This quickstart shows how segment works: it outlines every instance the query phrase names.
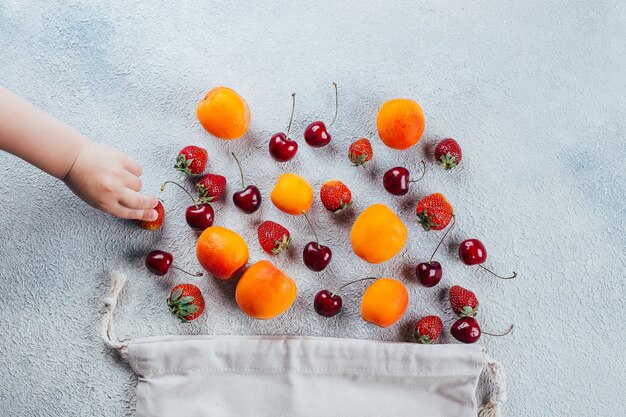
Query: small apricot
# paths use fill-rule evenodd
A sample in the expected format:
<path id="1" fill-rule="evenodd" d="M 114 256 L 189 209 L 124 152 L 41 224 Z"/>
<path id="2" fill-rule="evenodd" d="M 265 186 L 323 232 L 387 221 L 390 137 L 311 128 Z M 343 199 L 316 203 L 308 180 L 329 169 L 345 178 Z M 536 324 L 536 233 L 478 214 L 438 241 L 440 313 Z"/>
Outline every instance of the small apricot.
<path id="1" fill-rule="evenodd" d="M 394 149 L 401 150 L 407 149 L 417 143 L 423 134 L 425 126 L 425 121 L 423 112 L 419 104 L 412 100 L 408 99 L 393 99 L 383 103 L 379 110 L 376 121 L 379 135 L 383 143 Z"/>
<path id="2" fill-rule="evenodd" d="M 218 226 L 211 226 L 203 231 L 197 240 L 196 253 L 199 262 L 204 269 L 222 281 L 231 278 L 234 274 L 245 266 L 248 260 L 248 247 L 244 239 L 237 233 L 229 229 Z"/>
<path id="3" fill-rule="evenodd" d="M 197 118 L 208 133 L 221 139 L 228 140 L 236 139 L 242 137 L 247 131 L 250 124 L 251 116 L 249 108 L 246 102 L 238 93 L 231 89 L 226 87 L 216 87 L 209 91 L 198 105 L 196 110 Z"/>
<path id="4" fill-rule="evenodd" d="M 271 262 L 266 260 L 262 260 L 255 263 L 246 270 L 237 284 L 235 297 L 238 305 L 242 311 L 253 318 L 265 320 L 278 316 L 289 308 L 295 299 L 297 291 L 295 282 Z"/>
<path id="5" fill-rule="evenodd" d="M 392 278 L 380 278 L 372 283 L 366 290 L 362 297 L 361 306 L 361 313 L 363 320 L 370 322 L 384 328 L 391 326 L 399 320 L 404 314 L 408 305 L 408 293 L 405 286 L 399 281 Z"/>
<path id="6" fill-rule="evenodd" d="M 286 213 L 294 215 L 300 215 L 308 211 L 313 201 L 313 189 L 307 181 L 299 175 L 291 173 L 285 173 L 279 177 L 270 195 L 271 200 L 278 209 Z"/>
<path id="7" fill-rule="evenodd" d="M 399 252 L 404 246 L 407 240 L 407 230 L 404 224 L 398 216 L 388 207 L 382 204 L 374 204 L 365 209 L 359 216 L 353 224 L 350 237 L 353 250 L 357 255 L 366 261 L 372 263 L 380 263 L 389 260 Z"/>

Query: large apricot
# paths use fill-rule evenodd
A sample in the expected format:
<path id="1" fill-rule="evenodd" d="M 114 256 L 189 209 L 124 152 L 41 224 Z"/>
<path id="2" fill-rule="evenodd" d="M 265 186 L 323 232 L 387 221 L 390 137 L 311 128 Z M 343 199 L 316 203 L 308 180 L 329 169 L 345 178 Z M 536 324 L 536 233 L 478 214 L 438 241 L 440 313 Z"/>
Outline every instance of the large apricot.
<path id="1" fill-rule="evenodd" d="M 353 224 L 350 237 L 353 250 L 357 255 L 366 261 L 372 263 L 380 263 L 388 260 L 397 254 L 405 245 L 407 238 L 407 229 L 399 217 L 389 208 L 382 204 L 374 204 L 365 209 L 359 216 Z"/>
<path id="2" fill-rule="evenodd" d="M 216 87 L 209 91 L 198 105 L 196 110 L 197 118 L 208 133 L 221 139 L 230 140 L 242 137 L 247 131 L 250 124 L 251 116 L 249 108 L 246 102 L 238 93 L 231 89 L 226 87 Z"/>
<path id="3" fill-rule="evenodd" d="M 392 278 L 380 278 L 372 283 L 366 290 L 362 297 L 361 306 L 361 313 L 363 320 L 367 321 L 382 327 L 389 327 L 398 321 L 404 314 L 408 305 L 408 293 L 405 286 L 399 281 Z"/>
<path id="4" fill-rule="evenodd" d="M 197 240 L 196 253 L 199 262 L 205 270 L 219 279 L 224 280 L 231 278 L 234 274 L 245 266 L 248 260 L 248 248 L 246 243 L 240 235 L 229 229 L 218 226 L 211 226 L 203 231 Z"/>
<path id="5" fill-rule="evenodd" d="M 283 272 L 274 266 L 272 262 L 266 260 L 262 260 L 255 263 L 247 269 L 237 284 L 235 297 L 237 303 L 242 311 L 253 318 L 260 319 L 270 319 L 277 316 L 287 310 L 292 304 L 295 299 L 297 291 L 295 282 Z"/>
<path id="6" fill-rule="evenodd" d="M 277 208 L 286 213 L 294 215 L 299 215 L 309 210 L 313 200 L 313 189 L 307 181 L 299 175 L 291 173 L 285 173 L 279 177 L 270 195 L 271 200 Z"/>
<path id="7" fill-rule="evenodd" d="M 424 114 L 419 104 L 412 100 L 408 99 L 393 99 L 386 102 L 380 107 L 377 117 L 377 126 L 379 135 L 382 141 L 388 146 L 394 149 L 401 150 L 407 149 L 417 143 L 423 134 L 425 126 Z"/>

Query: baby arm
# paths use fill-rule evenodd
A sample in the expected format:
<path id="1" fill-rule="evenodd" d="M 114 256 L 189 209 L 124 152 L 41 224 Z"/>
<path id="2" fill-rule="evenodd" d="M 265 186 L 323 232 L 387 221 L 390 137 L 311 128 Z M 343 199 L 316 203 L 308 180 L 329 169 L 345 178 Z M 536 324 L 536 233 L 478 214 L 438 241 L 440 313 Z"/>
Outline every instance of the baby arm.
<path id="1" fill-rule="evenodd" d="M 112 148 L 91 141 L 72 128 L 0 86 L 0 148 L 19 157 L 51 175 L 65 182 L 72 191 L 91 206 L 118 217 L 151 221 L 156 219 L 158 213 L 153 209 L 157 204 L 157 198 L 139 193 L 142 185 L 140 179 L 142 168 L 129 156 Z"/>

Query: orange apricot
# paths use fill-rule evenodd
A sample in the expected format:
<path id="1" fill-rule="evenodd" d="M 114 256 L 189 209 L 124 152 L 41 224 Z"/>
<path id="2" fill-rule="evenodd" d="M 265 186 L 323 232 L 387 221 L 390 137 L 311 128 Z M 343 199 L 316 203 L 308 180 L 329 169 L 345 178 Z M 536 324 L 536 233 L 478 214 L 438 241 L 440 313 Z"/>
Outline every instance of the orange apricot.
<path id="1" fill-rule="evenodd" d="M 271 262 L 266 260 L 262 260 L 255 263 L 246 270 L 237 284 L 235 297 L 238 305 L 242 311 L 251 317 L 264 320 L 273 318 L 279 315 L 285 311 L 291 306 L 295 299 L 297 291 L 295 282 Z"/>
<path id="2" fill-rule="evenodd" d="M 196 253 L 199 262 L 205 270 L 220 280 L 225 280 L 231 278 L 234 274 L 245 266 L 248 260 L 248 246 L 242 237 L 232 230 L 218 226 L 211 226 L 203 231 L 197 240 Z"/>
<path id="3" fill-rule="evenodd" d="M 372 283 L 366 290 L 362 297 L 361 306 L 361 315 L 364 320 L 385 328 L 390 326 L 397 322 L 404 314 L 408 305 L 408 293 L 405 286 L 399 281 L 392 278 L 380 278 Z"/>
<path id="4" fill-rule="evenodd" d="M 408 99 L 393 99 L 383 103 L 379 110 L 376 121 L 379 135 L 383 143 L 394 149 L 401 150 L 407 149 L 417 143 L 423 134 L 425 126 L 425 121 L 423 112 L 419 104 L 412 100 Z"/>
<path id="5" fill-rule="evenodd" d="M 398 216 L 388 207 L 382 204 L 374 204 L 365 209 L 359 216 L 353 224 L 350 236 L 353 250 L 357 255 L 366 261 L 372 263 L 380 263 L 389 260 L 399 252 L 404 246 L 407 240 L 407 230 L 404 224 Z"/>
<path id="6" fill-rule="evenodd" d="M 208 133 L 221 139 L 230 140 L 242 137 L 247 131 L 250 124 L 251 116 L 249 108 L 246 102 L 238 93 L 231 89 L 226 87 L 216 87 L 209 91 L 198 105 L 196 110 L 197 118 Z"/>
<path id="7" fill-rule="evenodd" d="M 270 195 L 272 203 L 280 210 L 286 213 L 294 215 L 300 215 L 304 212 L 308 212 L 313 200 L 313 189 L 307 181 L 299 175 L 291 173 L 285 173 L 279 177 Z"/>

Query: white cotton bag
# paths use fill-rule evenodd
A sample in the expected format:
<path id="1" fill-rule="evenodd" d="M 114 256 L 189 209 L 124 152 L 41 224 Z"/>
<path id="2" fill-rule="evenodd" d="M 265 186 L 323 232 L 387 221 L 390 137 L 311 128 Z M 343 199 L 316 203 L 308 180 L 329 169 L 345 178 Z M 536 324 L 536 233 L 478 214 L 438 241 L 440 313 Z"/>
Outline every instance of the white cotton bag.
<path id="1" fill-rule="evenodd" d="M 480 346 L 453 344 L 427 345 L 346 339 L 291 336 L 171 336 L 140 338 L 122 342 L 115 335 L 113 317 L 118 297 L 125 284 L 125 276 L 114 272 L 111 292 L 106 300 L 102 331 L 105 342 L 127 359 L 138 377 L 136 417 L 154 417 L 180 415 L 220 417 L 224 416 L 249 417 L 302 417 L 328 415 L 343 417 L 382 417 L 449 417 L 498 416 L 501 404 L 505 399 L 503 370 L 498 363 L 489 359 Z M 477 409 L 476 392 L 480 376 L 485 366 L 494 383 L 491 401 Z"/>

